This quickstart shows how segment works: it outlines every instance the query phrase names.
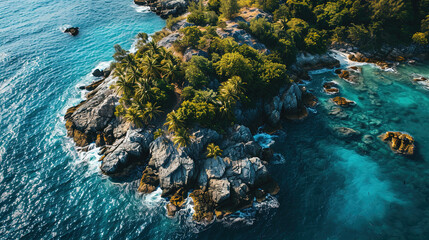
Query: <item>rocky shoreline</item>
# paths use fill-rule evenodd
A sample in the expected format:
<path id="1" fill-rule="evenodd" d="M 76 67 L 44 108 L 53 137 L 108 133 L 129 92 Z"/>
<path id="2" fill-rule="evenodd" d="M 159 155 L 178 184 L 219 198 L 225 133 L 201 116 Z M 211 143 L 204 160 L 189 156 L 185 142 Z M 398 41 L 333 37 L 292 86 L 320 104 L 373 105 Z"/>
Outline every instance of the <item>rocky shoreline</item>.
<path id="1" fill-rule="evenodd" d="M 214 218 L 219 219 L 238 210 L 251 206 L 254 201 L 264 201 L 268 196 L 277 194 L 280 188 L 266 169 L 273 157 L 273 151 L 269 148 L 263 148 L 252 138 L 258 126 L 266 125 L 274 129 L 279 127 L 282 119 L 301 120 L 308 116 L 308 108 L 317 105 L 317 99 L 304 87 L 296 83 L 302 80 L 309 80 L 308 71 L 326 68 L 340 68 L 340 62 L 328 54 L 315 55 L 301 54 L 294 65 L 289 68 L 289 77 L 295 81 L 281 87 L 277 93 L 267 99 L 256 99 L 254 107 L 248 108 L 239 105 L 235 108 L 236 124 L 221 132 L 197 126 L 191 130 L 191 141 L 189 146 L 178 148 L 174 145 L 172 134 L 166 133 L 156 137 L 155 130 L 165 128 L 161 123 L 135 128 L 124 120 L 115 116 L 115 108 L 119 103 L 119 95 L 109 87 L 117 81 L 112 74 L 84 88 L 89 92 L 81 103 L 67 110 L 65 117 L 68 136 L 72 138 L 81 151 L 86 151 L 91 142 L 101 149 L 101 173 L 113 177 L 125 176 L 140 166 L 145 168 L 141 175 L 138 191 L 144 193 L 150 193 L 161 187 L 163 197 L 170 200 L 166 207 L 168 216 L 174 216 L 182 207 L 187 197 L 191 197 L 194 204 L 194 220 L 201 222 L 211 222 Z M 187 2 L 183 0 L 149 1 L 134 0 L 136 4 L 150 6 L 152 10 L 165 19 L 170 15 L 177 16 L 186 12 Z M 216 31 L 223 38 L 232 37 L 242 44 L 247 44 L 262 52 L 269 50 L 242 29 L 238 29 L 237 20 L 227 21 L 227 27 Z M 184 20 L 175 24 L 165 37 L 158 42 L 159 46 L 170 48 L 175 40 L 183 37 L 179 31 L 182 27 L 193 25 Z M 380 66 L 389 66 L 379 55 L 359 54 L 353 54 L 350 60 L 375 63 Z M 208 157 L 205 151 L 208 145 L 214 143 L 223 150 L 222 156 Z M 405 60 L 410 58 L 411 54 L 390 50 L 388 59 Z M 351 106 L 355 103 L 337 95 L 332 100 L 338 107 Z M 357 52 L 354 47 L 337 44 L 331 47 L 345 53 Z M 205 55 L 201 50 L 187 49 L 184 55 L 185 62 L 195 55 Z M 339 90 L 332 84 L 326 84 L 325 91 L 331 94 L 337 94 Z M 353 81 L 349 70 L 338 71 L 340 77 Z M 351 135 L 350 130 L 344 128 L 337 131 L 341 135 Z M 253 17 L 264 17 L 260 10 L 250 10 L 257 12 Z M 397 146 L 398 151 L 402 151 L 406 148 Z M 412 153 L 411 147 L 405 151 Z"/>

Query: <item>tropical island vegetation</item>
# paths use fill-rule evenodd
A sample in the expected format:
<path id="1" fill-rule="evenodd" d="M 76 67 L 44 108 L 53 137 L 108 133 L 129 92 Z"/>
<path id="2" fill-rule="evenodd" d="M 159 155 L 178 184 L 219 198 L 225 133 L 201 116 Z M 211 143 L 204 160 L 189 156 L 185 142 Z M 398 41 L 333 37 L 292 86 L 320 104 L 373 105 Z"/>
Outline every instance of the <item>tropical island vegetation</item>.
<path id="1" fill-rule="evenodd" d="M 164 29 L 151 36 L 141 32 L 137 37 L 136 52 L 128 52 L 116 44 L 113 62 L 109 70 L 114 74 L 104 83 L 99 82 L 86 101 L 68 110 L 66 117 L 66 125 L 69 136 L 73 137 L 78 146 L 84 147 L 93 142 L 102 149 L 102 172 L 110 176 L 125 175 L 134 164 L 145 166 L 138 191 L 146 193 L 152 192 L 159 186 L 163 191 L 162 196 L 170 199 L 166 210 L 171 217 L 183 206 L 188 192 L 195 204 L 195 220 L 212 220 L 214 213 L 219 218 L 250 205 L 254 200 L 263 201 L 268 194 L 275 194 L 280 190 L 269 174 L 265 166 L 275 154 L 271 149 L 262 147 L 256 143 L 249 128 L 245 126 L 248 121 L 270 125 L 278 124 L 281 116 L 293 111 L 292 119 L 300 119 L 308 115 L 306 106 L 316 104 L 315 97 L 297 84 L 301 80 L 298 72 L 327 67 L 318 63 L 318 59 L 328 59 L 328 67 L 340 66 L 338 60 L 323 55 L 333 43 L 342 44 L 364 51 L 375 51 L 386 46 L 410 46 L 427 48 L 429 32 L 429 1 L 357 0 L 322 1 L 290 0 L 285 1 L 263 0 L 210 0 L 206 1 L 184 1 L 188 6 L 188 12 L 181 16 L 176 9 L 164 12 L 163 16 L 170 14 Z M 302 69 L 297 62 L 297 56 L 303 52 L 319 56 L 312 65 Z M 337 105 L 351 105 L 351 101 L 337 95 Z M 347 71 L 338 69 L 340 78 L 351 78 Z M 353 56 L 359 60 L 373 62 L 370 58 Z M 398 148 L 412 153 L 413 146 Z M 333 92 L 340 91 L 333 86 L 325 87 Z M 96 109 L 98 114 L 95 118 L 91 109 Z"/>

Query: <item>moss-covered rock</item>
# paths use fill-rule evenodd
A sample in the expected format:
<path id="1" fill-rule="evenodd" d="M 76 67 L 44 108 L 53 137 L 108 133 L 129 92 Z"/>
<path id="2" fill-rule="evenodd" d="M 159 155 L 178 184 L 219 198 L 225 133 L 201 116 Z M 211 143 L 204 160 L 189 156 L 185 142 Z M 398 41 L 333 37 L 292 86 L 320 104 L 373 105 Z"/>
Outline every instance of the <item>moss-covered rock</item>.
<path id="1" fill-rule="evenodd" d="M 356 105 L 357 104 L 353 101 L 347 99 L 343 97 L 338 96 L 331 99 L 336 105 L 337 105 L 345 107 L 352 106 Z"/>
<path id="2" fill-rule="evenodd" d="M 138 190 L 140 192 L 146 193 L 150 193 L 156 190 L 156 189 L 159 185 L 159 178 L 156 172 L 150 167 L 146 167 L 146 168 L 143 172 L 142 179 L 141 177 L 140 184 Z"/>
<path id="3" fill-rule="evenodd" d="M 394 132 L 390 131 L 378 136 L 380 137 L 382 141 L 391 143 L 389 145 L 392 150 L 396 153 L 406 155 L 413 155 L 415 150 L 414 139 L 412 136 L 407 133 L 401 132 Z"/>
<path id="4" fill-rule="evenodd" d="M 215 205 L 209 193 L 200 189 L 196 189 L 198 190 L 195 190 L 189 195 L 192 199 L 194 203 L 194 207 L 195 213 L 194 211 L 193 219 L 198 222 L 205 221 L 209 222 L 213 220 L 214 212 L 215 208 L 214 207 Z"/>

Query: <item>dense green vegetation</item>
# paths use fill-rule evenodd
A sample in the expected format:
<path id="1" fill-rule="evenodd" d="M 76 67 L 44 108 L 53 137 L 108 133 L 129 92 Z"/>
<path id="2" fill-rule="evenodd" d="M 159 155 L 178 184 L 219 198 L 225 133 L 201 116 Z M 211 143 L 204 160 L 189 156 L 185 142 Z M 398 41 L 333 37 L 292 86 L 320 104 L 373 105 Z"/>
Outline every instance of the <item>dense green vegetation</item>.
<path id="1" fill-rule="evenodd" d="M 188 49 L 206 52 L 206 56 L 193 56 L 188 62 L 184 62 L 162 47 L 158 47 L 155 42 L 168 35 L 167 29 L 152 35 L 153 41 L 148 43 L 148 35 L 139 34 L 138 50 L 134 55 L 115 45 L 116 75 L 118 79 L 114 86 L 121 96 L 120 104 L 116 109 L 116 114 L 130 121 L 138 128 L 153 122 L 162 112 L 166 113 L 166 125 L 169 132 L 174 133 L 173 140 L 177 146 L 185 146 L 191 139 L 188 130 L 196 126 L 210 127 L 220 131 L 235 121 L 234 110 L 239 103 L 241 107 L 252 106 L 252 99 L 263 98 L 275 94 L 279 87 L 289 82 L 286 67 L 294 62 L 299 51 L 318 53 L 326 51 L 328 45 L 333 42 L 345 42 L 364 48 L 377 48 L 384 44 L 407 44 L 413 42 L 423 45 L 428 45 L 429 27 L 429 0 L 339 0 L 335 1 L 319 0 L 289 0 L 285 1 L 265 0 L 211 0 L 190 3 L 187 21 L 196 25 L 180 29 L 182 37 L 173 43 L 173 51 L 179 57 Z M 272 18 L 256 18 L 248 22 L 238 22 L 238 26 L 266 45 L 269 53 L 260 52 L 246 45 L 241 45 L 232 38 L 220 38 L 216 31 L 227 27 L 226 21 L 240 15 L 240 7 L 258 7 L 271 14 Z M 216 157 L 222 152 L 213 143 L 207 150 L 207 156 Z M 167 19 L 167 28 L 171 29 L 174 24 L 186 17 Z M 167 134 L 160 128 L 155 133 L 155 138 Z"/>

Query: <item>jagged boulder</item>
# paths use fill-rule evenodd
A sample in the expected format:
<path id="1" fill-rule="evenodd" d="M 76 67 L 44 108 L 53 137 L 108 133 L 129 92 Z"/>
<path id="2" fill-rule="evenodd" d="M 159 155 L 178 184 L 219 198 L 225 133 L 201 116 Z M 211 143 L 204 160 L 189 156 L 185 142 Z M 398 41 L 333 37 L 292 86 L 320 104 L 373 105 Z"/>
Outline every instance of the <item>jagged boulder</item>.
<path id="1" fill-rule="evenodd" d="M 156 172 L 150 167 L 146 167 L 142 175 L 138 189 L 139 192 L 146 193 L 150 193 L 156 190 L 156 189 L 159 185 L 159 178 Z"/>
<path id="2" fill-rule="evenodd" d="M 223 158 L 219 157 L 215 157 L 217 158 L 210 158 L 201 160 L 200 163 L 198 178 L 197 183 L 199 187 L 203 188 L 207 186 L 209 180 L 212 179 L 220 179 L 224 175 L 226 168 L 226 163 L 225 163 Z"/>
<path id="3" fill-rule="evenodd" d="M 168 49 L 168 48 L 172 47 L 173 43 L 181 36 L 180 33 L 175 32 L 177 33 L 172 33 L 165 37 L 159 41 L 157 42 L 158 46 L 160 46 L 164 47 Z"/>
<path id="4" fill-rule="evenodd" d="M 171 141 L 167 138 L 162 136 L 158 138 L 150 144 L 150 151 L 151 157 L 149 165 L 157 169 L 161 188 L 163 191 L 163 196 L 167 196 L 177 189 L 187 186 L 194 178 L 195 170 L 195 166 L 194 161 L 186 152 L 181 149 L 177 149 Z"/>
<path id="5" fill-rule="evenodd" d="M 126 173 L 126 169 L 134 163 L 142 160 L 146 158 L 148 153 L 150 141 L 153 139 L 153 134 L 149 131 L 140 132 L 139 130 L 129 130 L 123 141 L 118 144 L 119 145 L 113 147 L 110 153 L 106 154 L 102 161 L 100 168 L 103 173 L 109 175 L 122 175 Z"/>
<path id="6" fill-rule="evenodd" d="M 228 200 L 230 196 L 230 182 L 225 178 L 221 179 L 211 179 L 209 183 L 209 192 L 211 193 L 212 201 L 217 205 L 219 205 Z"/>
<path id="7" fill-rule="evenodd" d="M 109 78 L 100 83 L 96 83 L 99 85 L 87 96 L 89 98 L 78 105 L 67 110 L 65 117 L 68 136 L 73 138 L 77 146 L 82 147 L 86 146 L 91 143 L 96 141 L 97 135 L 103 133 L 104 130 L 110 123 L 116 119 L 114 114 L 116 105 L 118 103 L 119 97 L 109 87 L 110 83 L 114 80 Z"/>

